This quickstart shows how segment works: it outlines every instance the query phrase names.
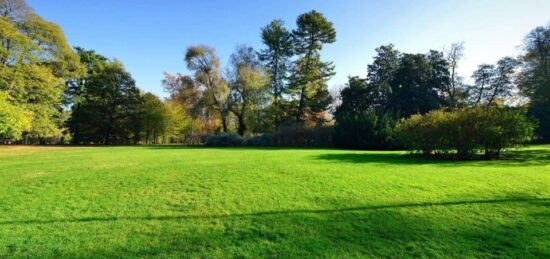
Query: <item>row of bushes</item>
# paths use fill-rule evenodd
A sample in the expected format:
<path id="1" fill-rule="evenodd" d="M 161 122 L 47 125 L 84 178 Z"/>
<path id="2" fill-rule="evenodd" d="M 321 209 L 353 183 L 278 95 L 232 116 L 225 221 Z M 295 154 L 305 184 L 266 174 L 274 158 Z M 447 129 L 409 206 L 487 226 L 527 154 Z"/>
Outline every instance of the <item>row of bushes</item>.
<path id="1" fill-rule="evenodd" d="M 205 137 L 204 144 L 207 146 L 216 146 L 220 147 L 227 146 L 257 146 L 264 147 L 269 146 L 302 147 L 329 147 L 333 145 L 332 141 L 333 129 L 329 127 L 308 128 L 296 125 L 283 127 L 274 134 L 258 134 L 243 138 L 236 134 L 223 134 L 209 135 Z"/>
<path id="2" fill-rule="evenodd" d="M 527 118 L 525 110 L 514 108 L 480 107 L 463 109 L 450 112 L 439 110 L 432 111 L 424 115 L 414 115 L 407 119 L 402 120 L 397 127 L 397 132 L 400 142 L 412 151 L 421 152 L 426 155 L 437 154 L 455 154 L 460 158 L 469 158 L 481 152 L 488 157 L 498 157 L 502 149 L 519 145 L 531 140 L 534 129 L 534 123 Z"/>

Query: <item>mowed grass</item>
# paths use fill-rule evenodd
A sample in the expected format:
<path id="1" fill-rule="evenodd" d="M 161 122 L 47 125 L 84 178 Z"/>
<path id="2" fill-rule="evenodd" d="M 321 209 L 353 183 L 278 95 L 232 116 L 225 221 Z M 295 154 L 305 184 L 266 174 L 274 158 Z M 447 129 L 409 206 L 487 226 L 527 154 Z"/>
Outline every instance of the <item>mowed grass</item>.
<path id="1" fill-rule="evenodd" d="M 397 257 L 419 256 L 430 257 L 550 257 L 550 146 L 535 146 L 509 152 L 514 156 L 500 161 L 428 161 L 409 157 L 402 152 L 387 152 L 316 149 L 191 148 L 172 146 L 139 146 L 135 147 L 0 147 L 0 257 L 80 257 L 84 258 L 125 257 Z"/>

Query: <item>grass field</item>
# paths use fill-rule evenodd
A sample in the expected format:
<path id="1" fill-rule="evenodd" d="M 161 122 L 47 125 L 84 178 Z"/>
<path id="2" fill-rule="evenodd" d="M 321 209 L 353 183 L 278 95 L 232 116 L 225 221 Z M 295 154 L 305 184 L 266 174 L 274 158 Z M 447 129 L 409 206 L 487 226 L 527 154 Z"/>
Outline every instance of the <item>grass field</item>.
<path id="1" fill-rule="evenodd" d="M 499 161 L 429 161 L 412 158 L 401 152 L 382 152 L 317 149 L 216 149 L 167 146 L 145 146 L 141 147 L 0 147 L 0 257 L 213 257 L 394 257 L 413 256 L 446 257 L 550 257 L 550 146 L 535 146 L 511 152 L 512 158 Z"/>

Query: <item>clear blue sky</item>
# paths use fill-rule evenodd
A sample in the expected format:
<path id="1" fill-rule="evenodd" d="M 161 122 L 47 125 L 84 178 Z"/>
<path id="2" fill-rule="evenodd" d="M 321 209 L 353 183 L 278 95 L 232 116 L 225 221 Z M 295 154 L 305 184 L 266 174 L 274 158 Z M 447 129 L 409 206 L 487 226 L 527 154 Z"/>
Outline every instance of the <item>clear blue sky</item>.
<path id="1" fill-rule="evenodd" d="M 468 77 L 479 63 L 494 62 L 504 55 L 518 55 L 523 38 L 533 27 L 550 23 L 550 0 L 467 0 L 370 1 L 364 0 L 252 0 L 246 1 L 226 0 L 220 1 L 181 0 L 27 0 L 39 15 L 60 25 L 71 45 L 92 49 L 108 57 L 119 59 L 132 74 L 140 88 L 164 96 L 160 82 L 164 71 L 187 73 L 183 60 L 185 47 L 195 44 L 204 44 L 215 47 L 224 65 L 237 44 L 246 44 L 261 49 L 260 28 L 277 18 L 283 19 L 290 28 L 294 28 L 296 16 L 313 8 L 323 13 L 335 26 L 337 33 L 337 42 L 324 48 L 322 59 L 335 62 L 337 75 L 328 83 L 331 88 L 345 83 L 348 75 L 366 75 L 366 66 L 371 62 L 376 46 L 393 42 L 400 51 L 425 53 L 430 49 L 441 49 L 453 42 L 465 41 L 466 56 L 461 65 L 461 75 Z"/>

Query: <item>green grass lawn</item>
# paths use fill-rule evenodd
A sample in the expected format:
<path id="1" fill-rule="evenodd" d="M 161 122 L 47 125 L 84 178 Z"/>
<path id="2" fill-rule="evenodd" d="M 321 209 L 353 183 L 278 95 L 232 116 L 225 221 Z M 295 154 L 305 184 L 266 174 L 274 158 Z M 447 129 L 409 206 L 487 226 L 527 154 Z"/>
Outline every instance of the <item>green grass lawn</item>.
<path id="1" fill-rule="evenodd" d="M 497 161 L 429 161 L 412 158 L 401 152 L 354 151 L 321 149 L 229 149 L 190 148 L 171 146 L 144 146 L 135 147 L 0 147 L 0 257 L 229 257 L 392 257 L 415 256 L 444 257 L 550 257 L 550 146 L 535 146 L 510 152 L 514 158 Z"/>

